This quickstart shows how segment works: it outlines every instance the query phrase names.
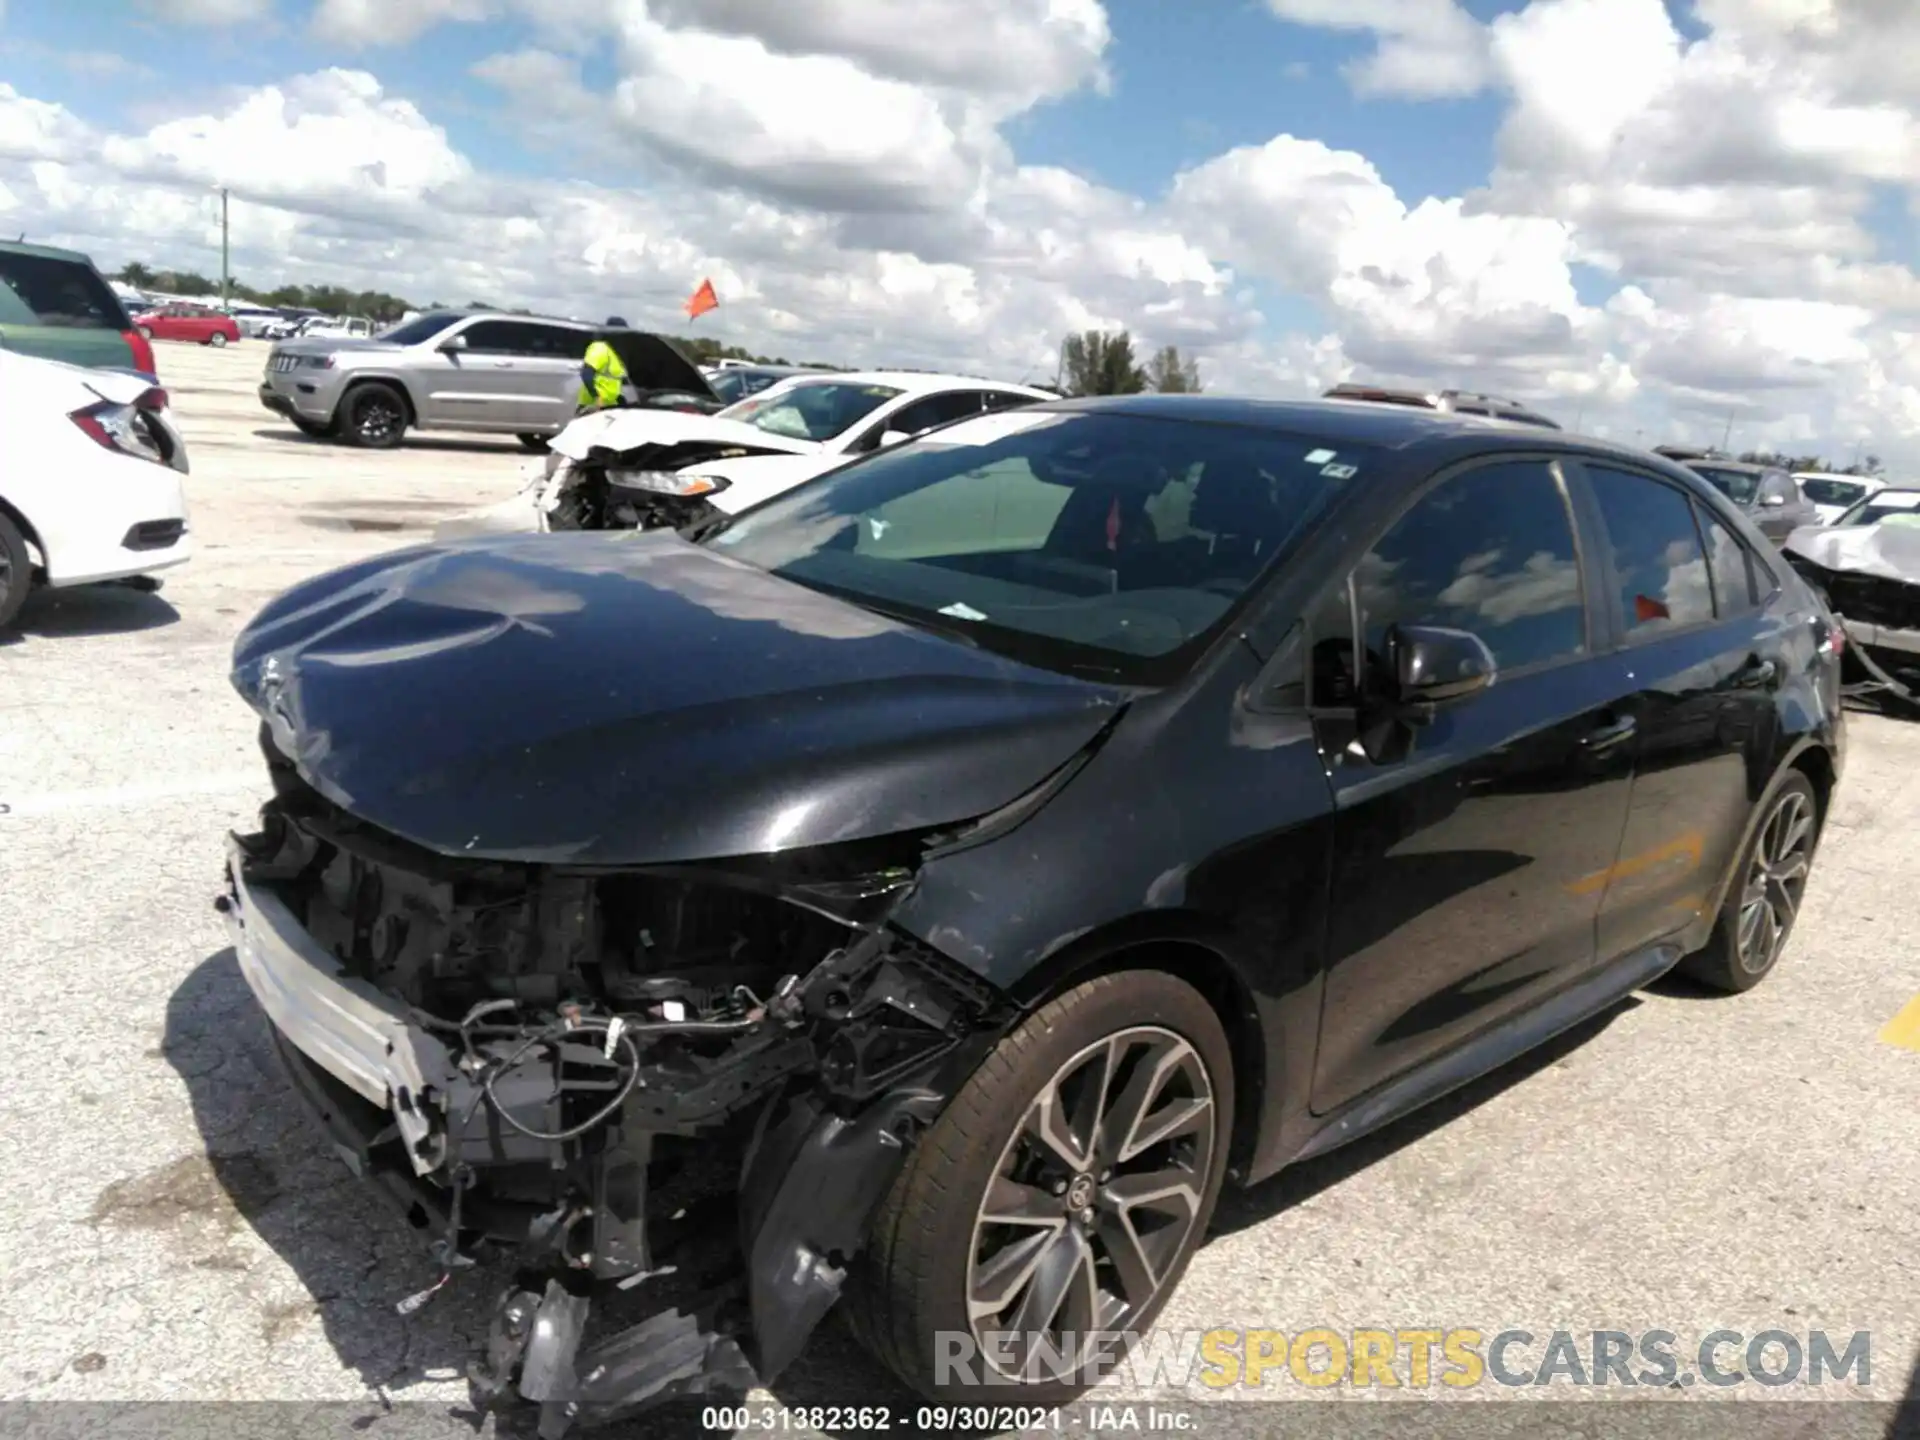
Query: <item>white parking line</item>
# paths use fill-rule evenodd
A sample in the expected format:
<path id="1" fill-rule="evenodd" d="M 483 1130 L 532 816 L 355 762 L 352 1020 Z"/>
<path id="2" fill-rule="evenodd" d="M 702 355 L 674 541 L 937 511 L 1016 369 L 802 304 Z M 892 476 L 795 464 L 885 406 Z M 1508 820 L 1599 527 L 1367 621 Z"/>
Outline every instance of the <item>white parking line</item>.
<path id="1" fill-rule="evenodd" d="M 91 808 L 120 809 L 190 796 L 265 789 L 265 775 L 260 769 L 219 773 L 188 779 L 22 796 L 0 796 L 0 820 L 28 818 Z"/>

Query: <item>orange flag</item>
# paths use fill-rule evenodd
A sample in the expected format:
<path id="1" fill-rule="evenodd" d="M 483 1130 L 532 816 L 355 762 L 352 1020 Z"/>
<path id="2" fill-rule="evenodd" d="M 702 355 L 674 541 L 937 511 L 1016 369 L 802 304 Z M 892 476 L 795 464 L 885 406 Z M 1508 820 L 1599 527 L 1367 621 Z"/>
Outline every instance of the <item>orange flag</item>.
<path id="1" fill-rule="evenodd" d="M 688 316 L 695 319 L 718 306 L 719 302 L 711 280 L 706 278 L 686 303 L 684 308 Z"/>

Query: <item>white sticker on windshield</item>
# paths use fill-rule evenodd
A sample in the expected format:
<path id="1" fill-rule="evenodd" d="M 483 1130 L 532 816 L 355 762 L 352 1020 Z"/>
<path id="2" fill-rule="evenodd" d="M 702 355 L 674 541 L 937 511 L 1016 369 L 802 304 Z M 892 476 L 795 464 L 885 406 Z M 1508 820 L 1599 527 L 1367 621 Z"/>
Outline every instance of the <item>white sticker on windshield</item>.
<path id="1" fill-rule="evenodd" d="M 1357 474 L 1358 467 L 1350 464 L 1332 464 L 1324 466 L 1319 473 L 1325 477 L 1340 480 L 1350 479 Z"/>
<path id="2" fill-rule="evenodd" d="M 962 602 L 955 602 L 948 606 L 941 608 L 938 613 L 955 618 L 971 621 L 983 621 L 987 619 L 987 615 Z"/>
<path id="3" fill-rule="evenodd" d="M 1335 459 L 1337 451 L 1322 448 L 1311 451 L 1304 457 L 1305 463 L 1318 465 L 1322 465 Z"/>
<path id="4" fill-rule="evenodd" d="M 883 537 L 886 532 L 890 527 L 891 522 L 877 517 L 869 517 L 868 521 L 872 537 L 877 540 Z"/>

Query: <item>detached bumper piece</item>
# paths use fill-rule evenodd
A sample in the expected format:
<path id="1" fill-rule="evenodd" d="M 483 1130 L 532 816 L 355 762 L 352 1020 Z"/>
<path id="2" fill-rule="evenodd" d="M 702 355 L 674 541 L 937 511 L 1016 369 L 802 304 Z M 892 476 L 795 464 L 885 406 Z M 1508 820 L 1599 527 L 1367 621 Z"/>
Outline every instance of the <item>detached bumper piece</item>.
<path id="1" fill-rule="evenodd" d="M 429 856 L 308 801 L 268 806 L 263 832 L 231 840 L 223 911 L 243 975 L 267 1016 L 297 1092 L 328 1130 L 343 1161 L 385 1191 L 431 1242 L 441 1281 L 399 1303 L 403 1313 L 424 1304 L 487 1245 L 515 1251 L 519 1279 L 497 1302 L 485 1351 L 469 1372 L 475 1405 L 536 1404 L 545 1440 L 693 1392 L 741 1393 L 785 1369 L 836 1300 L 871 1219 L 916 1138 L 1010 1018 L 992 987 L 884 926 L 883 913 L 911 879 L 897 870 L 832 884 L 811 873 L 782 894 L 763 877 L 597 876 Z M 586 1332 L 601 1299 L 641 1287 L 653 1310 L 637 1324 L 594 1340 Z"/>

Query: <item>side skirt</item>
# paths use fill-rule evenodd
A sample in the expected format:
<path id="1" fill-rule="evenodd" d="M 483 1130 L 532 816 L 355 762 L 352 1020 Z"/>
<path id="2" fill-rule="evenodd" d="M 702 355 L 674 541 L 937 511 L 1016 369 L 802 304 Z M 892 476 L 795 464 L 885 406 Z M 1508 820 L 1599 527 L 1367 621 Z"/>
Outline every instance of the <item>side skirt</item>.
<path id="1" fill-rule="evenodd" d="M 1664 942 L 1614 962 L 1542 1002 L 1335 1111 L 1292 1158 L 1297 1161 L 1324 1154 L 1384 1126 L 1532 1050 L 1561 1033 L 1602 1012 L 1671 969 L 1684 954 L 1678 944 Z"/>

